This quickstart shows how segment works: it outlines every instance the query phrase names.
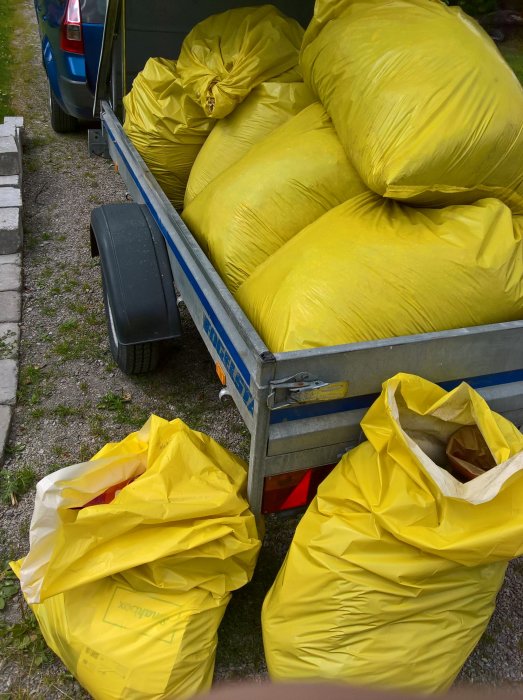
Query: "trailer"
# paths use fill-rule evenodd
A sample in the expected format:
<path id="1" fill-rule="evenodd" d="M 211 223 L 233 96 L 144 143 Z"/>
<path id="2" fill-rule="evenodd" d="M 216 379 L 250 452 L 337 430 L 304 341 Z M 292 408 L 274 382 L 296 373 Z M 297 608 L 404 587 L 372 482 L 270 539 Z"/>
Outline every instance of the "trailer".
<path id="1" fill-rule="evenodd" d="M 211 14 L 244 5 L 258 5 L 264 2 L 233 0 L 178 0 L 169 4 L 162 0 L 108 0 L 106 19 L 97 90 L 101 129 L 89 133 L 89 147 L 94 153 L 107 155 L 114 161 L 132 199 L 130 204 L 104 206 L 93 211 L 91 226 L 92 252 L 100 255 L 111 350 L 122 370 L 135 373 L 155 367 L 159 342 L 181 335 L 175 287 L 179 292 L 216 366 L 226 392 L 231 396 L 251 436 L 248 479 L 248 500 L 255 513 L 272 510 L 276 502 L 270 493 L 285 482 L 290 488 L 300 484 L 298 498 L 276 503 L 281 507 L 299 505 L 331 466 L 361 439 L 360 420 L 379 392 L 384 381 L 399 372 L 415 373 L 450 390 L 464 380 L 479 391 L 493 408 L 518 425 L 523 422 L 523 320 L 292 352 L 273 353 L 266 347 L 125 134 L 122 127 L 122 99 L 150 56 L 177 57 L 183 38 L 195 24 Z M 274 4 L 306 26 L 312 14 L 313 0 L 277 0 Z"/>

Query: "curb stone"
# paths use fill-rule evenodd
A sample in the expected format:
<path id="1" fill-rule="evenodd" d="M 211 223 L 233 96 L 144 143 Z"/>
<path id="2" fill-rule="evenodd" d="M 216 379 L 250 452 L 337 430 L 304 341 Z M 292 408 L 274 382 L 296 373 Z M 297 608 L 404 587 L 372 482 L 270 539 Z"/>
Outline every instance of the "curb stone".
<path id="1" fill-rule="evenodd" d="M 8 207 L 0 208 L 0 256 L 7 255 L 21 251 L 23 236 L 21 218 L 21 212 L 20 207 L 16 208 Z"/>
<path id="2" fill-rule="evenodd" d="M 22 168 L 23 117 L 6 117 L 0 127 L 0 465 L 3 461 L 5 448 L 8 439 L 16 396 L 18 377 L 20 326 L 21 319 L 22 259 L 21 251 L 23 239 L 22 220 L 22 194 L 21 190 Z"/>

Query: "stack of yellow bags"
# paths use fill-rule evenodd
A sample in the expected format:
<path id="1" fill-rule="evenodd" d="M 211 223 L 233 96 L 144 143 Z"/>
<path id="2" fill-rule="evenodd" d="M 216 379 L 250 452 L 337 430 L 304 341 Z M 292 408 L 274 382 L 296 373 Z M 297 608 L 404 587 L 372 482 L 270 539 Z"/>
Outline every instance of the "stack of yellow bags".
<path id="1" fill-rule="evenodd" d="M 199 151 L 217 122 L 230 115 L 246 98 L 251 96 L 239 117 L 247 122 L 246 127 L 239 126 L 236 116 L 218 131 L 226 142 L 219 148 L 220 154 L 217 164 L 209 164 L 209 157 L 197 165 L 189 190 L 196 194 L 221 167 L 226 168 L 256 140 L 307 105 L 313 99 L 309 90 L 304 86 L 298 66 L 299 51 L 303 36 L 303 28 L 294 20 L 283 15 L 272 5 L 251 8 L 239 8 L 209 17 L 194 27 L 184 41 L 177 61 L 165 58 L 150 58 L 135 79 L 131 91 L 124 98 L 125 117 L 124 130 L 173 205 L 182 209 L 189 175 Z M 210 156 L 213 149 L 212 140 L 209 146 Z M 238 141 L 231 149 L 232 138 Z"/>
<path id="2" fill-rule="evenodd" d="M 314 17 L 304 35 L 299 64 L 314 102 L 254 145 L 226 168 L 209 174 L 203 190 L 200 163 L 215 161 L 222 137 L 215 131 L 212 150 L 203 146 L 190 177 L 183 218 L 267 345 L 274 352 L 334 345 L 514 320 L 523 318 L 523 89 L 487 34 L 466 13 L 435 0 L 317 0 Z"/>

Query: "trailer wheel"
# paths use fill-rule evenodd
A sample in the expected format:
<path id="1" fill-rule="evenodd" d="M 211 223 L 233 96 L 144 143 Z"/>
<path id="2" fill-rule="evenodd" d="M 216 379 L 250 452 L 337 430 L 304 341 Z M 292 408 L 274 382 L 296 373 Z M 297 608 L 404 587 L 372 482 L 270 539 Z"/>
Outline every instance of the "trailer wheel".
<path id="1" fill-rule="evenodd" d="M 181 335 L 181 327 L 172 273 L 165 241 L 157 225 L 145 205 L 132 203 L 105 205 L 94 209 L 91 214 L 91 254 L 100 257 L 101 279 L 111 354 L 122 371 L 127 374 L 137 374 L 149 372 L 155 369 L 160 359 L 160 351 L 166 342 L 178 339 Z"/>
<path id="2" fill-rule="evenodd" d="M 103 296 L 108 328 L 109 345 L 111 353 L 114 359 L 121 371 L 128 375 L 147 373 L 155 370 L 158 364 L 160 356 L 160 342 L 156 341 L 123 345 L 119 342 L 116 332 L 110 303 L 106 289 L 106 285 L 104 275 L 102 270 L 102 282 Z"/>

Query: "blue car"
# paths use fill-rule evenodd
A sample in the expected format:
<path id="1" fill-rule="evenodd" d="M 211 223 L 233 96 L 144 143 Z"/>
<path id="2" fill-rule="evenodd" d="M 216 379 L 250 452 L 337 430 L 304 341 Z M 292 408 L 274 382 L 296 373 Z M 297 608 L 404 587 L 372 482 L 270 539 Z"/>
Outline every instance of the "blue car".
<path id="1" fill-rule="evenodd" d="M 35 0 L 35 6 L 42 46 L 42 57 L 48 80 L 49 88 L 50 119 L 52 128 L 59 133 L 74 131 L 78 126 L 79 120 L 93 121 L 94 115 L 94 98 L 99 59 L 101 49 L 107 0 Z"/>

